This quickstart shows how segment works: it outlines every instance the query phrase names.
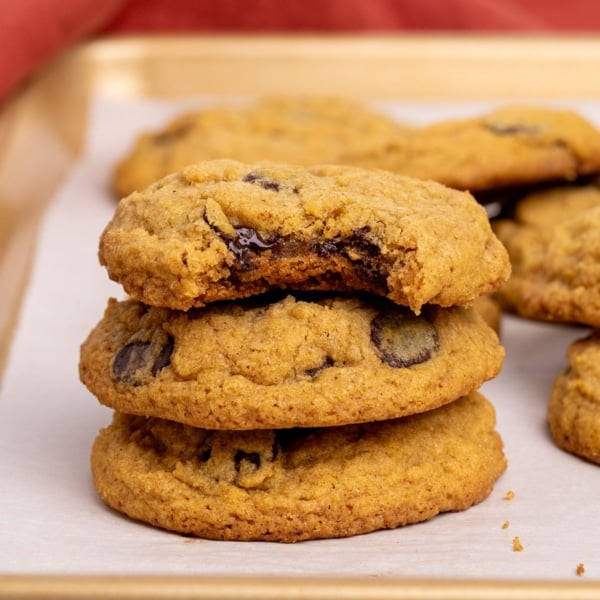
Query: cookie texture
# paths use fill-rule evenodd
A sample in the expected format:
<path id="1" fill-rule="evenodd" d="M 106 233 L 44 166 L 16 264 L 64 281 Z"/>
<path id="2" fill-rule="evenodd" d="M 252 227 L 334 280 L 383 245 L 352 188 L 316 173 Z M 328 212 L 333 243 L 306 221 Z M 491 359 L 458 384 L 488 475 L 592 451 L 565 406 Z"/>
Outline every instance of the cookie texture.
<path id="1" fill-rule="evenodd" d="M 327 296 L 304 297 L 290 294 L 279 299 L 261 298 L 217 304 L 186 312 L 148 307 L 137 301 L 110 301 L 103 318 L 81 347 L 80 378 L 101 403 L 127 413 L 159 417 L 209 429 L 256 429 L 327 426 L 394 418 L 436 408 L 476 389 L 499 372 L 505 352 L 497 336 L 474 308 L 427 306 L 419 316 L 384 299 Z"/>
<path id="2" fill-rule="evenodd" d="M 217 540 L 263 540 L 285 542 L 349 536 L 426 520 L 441 512 L 462 510 L 486 498 L 506 466 L 500 437 L 496 434 L 494 409 L 483 396 L 473 393 L 437 410 L 404 419 L 370 424 L 325 428 L 236 432 L 203 430 L 160 419 L 137 417 L 116 413 L 112 424 L 100 432 L 93 447 L 91 462 L 96 489 L 106 504 L 130 517 L 169 530 Z"/>
<path id="3" fill-rule="evenodd" d="M 485 211 L 469 193 L 383 171 L 328 165 L 307 168 L 273 163 L 247 164 L 225 159 L 195 164 L 121 200 L 112 219 L 101 236 L 99 257 L 112 279 L 122 284 L 129 295 L 147 304 L 185 310 L 219 300 L 228 300 L 252 295 L 274 288 L 362 291 L 385 296 L 418 312 L 426 302 L 446 306 L 467 304 L 479 296 L 495 290 L 507 279 L 510 269 L 507 253 L 492 231 Z"/>
<path id="4" fill-rule="evenodd" d="M 555 443 L 564 450 L 600 465 L 600 330 L 593 330 L 590 334 L 572 343 L 567 352 L 568 368 L 557 377 L 553 387 L 547 413 L 549 427 Z"/>
<path id="5" fill-rule="evenodd" d="M 579 323 L 600 327 L 600 192 L 595 186 L 566 190 L 554 190 L 543 195 L 537 195 L 531 203 L 524 202 L 517 207 L 516 219 L 498 221 L 493 227 L 508 251 L 512 265 L 511 277 L 496 295 L 506 309 L 528 318 L 553 321 Z M 544 197 L 548 202 L 544 211 Z"/>
<path id="6" fill-rule="evenodd" d="M 137 190 L 143 190 L 155 181 L 192 163 L 211 159 L 230 158 L 246 162 L 266 160 L 306 165 L 321 163 L 345 163 L 349 157 L 372 152 L 374 148 L 385 146 L 391 140 L 403 135 L 408 128 L 358 102 L 338 97 L 303 97 L 269 96 L 245 105 L 223 105 L 183 114 L 156 131 L 142 134 L 135 142 L 132 149 L 120 162 L 115 170 L 114 187 L 118 196 L 123 197 Z"/>
<path id="7" fill-rule="evenodd" d="M 435 180 L 458 189 L 467 189 L 474 193 L 503 188 L 526 186 L 553 181 L 572 181 L 582 176 L 600 172 L 600 131 L 581 115 L 573 111 L 534 106 L 507 105 L 485 114 L 464 119 L 447 120 L 414 130 L 408 134 L 397 138 L 397 142 L 390 144 L 381 152 L 374 150 L 371 157 L 360 157 L 358 164 L 381 168 L 416 177 Z"/>

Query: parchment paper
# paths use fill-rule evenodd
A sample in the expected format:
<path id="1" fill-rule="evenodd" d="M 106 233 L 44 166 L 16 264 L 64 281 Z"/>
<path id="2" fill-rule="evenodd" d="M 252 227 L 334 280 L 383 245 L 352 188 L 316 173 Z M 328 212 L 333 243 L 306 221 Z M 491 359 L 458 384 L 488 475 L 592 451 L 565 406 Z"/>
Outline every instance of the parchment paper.
<path id="1" fill-rule="evenodd" d="M 98 237 L 114 211 L 115 201 L 110 194 L 110 176 L 116 160 L 130 148 L 135 131 L 156 127 L 177 111 L 202 104 L 200 100 L 177 103 L 97 99 L 92 106 L 86 149 L 53 200 L 41 228 L 34 267 L 0 391 L 0 573 L 29 574 L 138 574 L 338 576 L 574 580 L 577 564 L 584 563 L 586 580 L 600 578 L 600 510 L 600 468 L 561 451 L 552 444 L 545 423 L 545 409 L 552 381 L 565 366 L 565 351 L 570 340 L 585 334 L 587 329 L 535 323 L 506 316 L 502 336 L 508 354 L 501 375 L 481 389 L 495 406 L 509 467 L 487 500 L 465 512 L 442 515 L 422 524 L 345 539 L 316 541 L 293 544 L 216 542 L 192 539 L 134 522 L 106 508 L 97 498 L 91 480 L 88 455 L 97 430 L 109 423 L 112 411 L 100 405 L 78 380 L 79 345 L 102 315 L 108 296 L 125 297 L 120 287 L 110 281 L 97 260 Z M 485 110 L 491 105 L 397 105 L 380 105 L 402 120 L 418 123 Z M 579 110 L 596 121 L 600 118 L 600 105 L 574 103 Z M 523 552 L 513 552 L 513 537 L 519 537 Z"/>

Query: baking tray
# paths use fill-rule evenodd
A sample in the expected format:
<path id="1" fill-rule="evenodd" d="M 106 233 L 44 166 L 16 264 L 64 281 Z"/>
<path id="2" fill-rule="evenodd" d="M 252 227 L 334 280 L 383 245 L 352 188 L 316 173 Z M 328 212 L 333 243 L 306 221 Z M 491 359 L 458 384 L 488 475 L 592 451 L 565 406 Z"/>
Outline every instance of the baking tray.
<path id="1" fill-rule="evenodd" d="M 376 36 L 147 37 L 102 39 L 81 45 L 62 56 L 5 103 L 0 114 L 0 352 L 0 371 L 6 366 L 32 270 L 41 222 L 51 200 L 85 146 L 89 115 L 95 98 L 129 101 L 139 99 L 179 99 L 202 96 L 221 97 L 253 96 L 268 93 L 338 94 L 371 100 L 435 105 L 509 101 L 560 102 L 565 99 L 594 104 L 600 100 L 600 41 L 593 38 L 549 37 L 430 36 L 426 35 Z M 531 580 L 511 577 L 491 578 L 422 577 L 348 576 L 262 576 L 69 574 L 45 572 L 8 573 L 0 563 L 0 597 L 10 597 L 279 598 L 600 598 L 600 582 L 589 577 Z M 5 482 L 3 494 L 11 487 Z"/>

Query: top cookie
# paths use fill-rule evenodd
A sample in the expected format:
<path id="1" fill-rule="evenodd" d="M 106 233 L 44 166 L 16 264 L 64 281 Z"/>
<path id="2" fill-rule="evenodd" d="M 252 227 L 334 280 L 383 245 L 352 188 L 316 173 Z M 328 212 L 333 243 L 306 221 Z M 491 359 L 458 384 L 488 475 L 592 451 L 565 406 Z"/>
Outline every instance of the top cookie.
<path id="1" fill-rule="evenodd" d="M 215 160 L 196 164 L 122 200 L 100 239 L 99 261 L 106 266 L 110 277 L 123 285 L 128 294 L 146 304 L 184 310 L 218 300 L 245 297 L 274 288 L 350 291 L 364 291 L 387 297 L 418 312 L 423 304 L 432 303 L 444 306 L 468 304 L 477 297 L 496 290 L 508 276 L 510 267 L 505 249 L 492 232 L 485 210 L 467 193 L 385 172 L 340 166 L 318 166 L 307 168 L 273 163 L 247 164 L 229 160 Z"/>
<path id="2" fill-rule="evenodd" d="M 203 160 L 229 158 L 247 162 L 269 160 L 306 165 L 321 163 L 344 163 L 346 156 L 371 152 L 375 146 L 383 146 L 407 130 L 392 119 L 372 111 L 360 103 L 341 98 L 279 97 L 266 97 L 251 105 L 239 106 L 222 106 L 181 115 L 158 131 L 141 135 L 128 155 L 120 162 L 115 172 L 114 187 L 120 198 L 136 190 L 142 190 L 153 182 L 190 164 Z"/>
<path id="3" fill-rule="evenodd" d="M 381 152 L 376 148 L 370 157 L 358 157 L 355 163 L 364 166 L 374 166 L 416 177 L 435 180 L 451 187 L 468 190 L 474 193 L 510 187 L 525 186 L 551 181 L 571 181 L 582 175 L 600 172 L 600 131 L 576 112 L 541 107 L 507 106 L 481 116 L 457 120 L 449 120 L 413 130 L 410 134 L 400 137 Z"/>

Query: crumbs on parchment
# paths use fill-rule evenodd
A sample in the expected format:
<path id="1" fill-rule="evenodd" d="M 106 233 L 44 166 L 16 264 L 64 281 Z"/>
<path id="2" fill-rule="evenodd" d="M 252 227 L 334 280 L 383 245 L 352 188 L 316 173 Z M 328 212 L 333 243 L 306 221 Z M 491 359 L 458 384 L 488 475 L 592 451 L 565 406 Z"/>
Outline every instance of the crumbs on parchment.
<path id="1" fill-rule="evenodd" d="M 513 548 L 513 552 L 521 552 L 525 549 L 524 548 L 518 536 L 514 536 L 512 543 Z"/>
<path id="2" fill-rule="evenodd" d="M 585 573 L 585 568 L 583 563 L 579 563 L 577 566 L 575 571 L 576 575 L 581 576 Z"/>
<path id="3" fill-rule="evenodd" d="M 507 491 L 504 497 L 506 500 L 510 500 L 509 501 L 514 499 L 515 495 L 514 491 L 510 490 L 508 491 Z"/>
<path id="4" fill-rule="evenodd" d="M 507 529 L 510 525 L 510 521 L 506 520 L 506 522 L 505 520 L 501 526 L 502 529 Z"/>

